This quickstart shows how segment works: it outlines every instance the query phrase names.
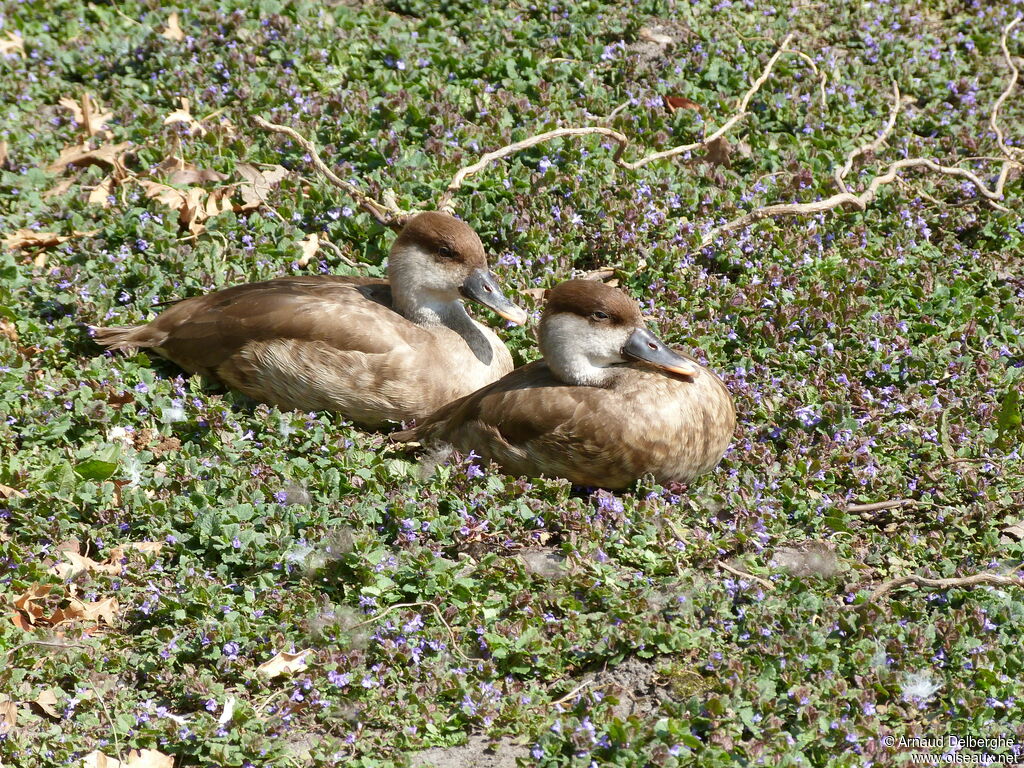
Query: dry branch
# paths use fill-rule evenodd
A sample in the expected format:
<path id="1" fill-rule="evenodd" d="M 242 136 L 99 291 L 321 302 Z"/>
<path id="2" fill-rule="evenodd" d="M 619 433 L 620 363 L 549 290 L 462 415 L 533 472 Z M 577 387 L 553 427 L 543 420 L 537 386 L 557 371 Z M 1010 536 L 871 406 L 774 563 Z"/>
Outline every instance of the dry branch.
<path id="1" fill-rule="evenodd" d="M 795 55 L 803 60 L 809 65 L 816 76 L 819 77 L 819 84 L 820 96 L 822 107 L 827 107 L 827 95 L 826 91 L 827 83 L 827 74 L 819 69 L 811 57 L 801 51 L 793 49 L 786 49 L 782 52 Z"/>
<path id="2" fill-rule="evenodd" d="M 851 150 L 842 166 L 836 169 L 835 179 L 840 191 L 846 193 L 850 191 L 844 180 L 852 168 L 853 162 L 858 157 L 870 153 L 876 152 L 882 145 L 891 133 L 896 123 L 901 107 L 901 97 L 897 81 L 893 81 L 893 101 L 888 121 L 880 134 L 872 141 Z"/>
<path id="3" fill-rule="evenodd" d="M 1016 84 L 1019 73 L 1008 49 L 1008 37 L 1013 28 L 1021 21 L 1022 17 L 1018 16 L 1005 27 L 1001 35 L 1000 44 L 1003 55 L 1007 65 L 1011 72 L 1011 76 L 1006 87 L 994 104 L 990 119 L 990 125 L 997 138 L 997 143 L 1005 157 L 1016 160 L 1021 157 L 1021 150 L 1017 148 L 1011 148 L 1006 145 L 1004 135 L 998 124 L 998 114 L 1002 105 L 1012 92 Z M 1008 170 L 1008 166 L 1004 165 L 1004 172 Z"/>
<path id="4" fill-rule="evenodd" d="M 886 510 L 911 505 L 918 505 L 922 502 L 912 499 L 898 499 L 869 503 L 848 505 L 845 510 L 847 513 L 858 513 L 862 514 L 867 513 Z"/>
<path id="5" fill-rule="evenodd" d="M 1011 166 L 1022 166 L 1016 155 L 1019 150 L 1007 146 L 998 124 L 998 113 L 1002 104 L 1010 95 L 1018 79 L 1018 71 L 1011 59 L 1007 45 L 1008 34 L 1021 21 L 1019 16 L 1003 29 L 1001 41 L 1004 56 L 1011 71 L 1011 76 L 1007 86 L 993 106 L 990 121 L 1003 155 L 999 177 L 990 189 L 978 175 L 964 168 L 944 165 L 930 158 L 907 158 L 893 162 L 883 174 L 876 176 L 861 193 L 853 193 L 845 182 L 856 157 L 878 150 L 895 127 L 901 104 L 901 98 L 897 82 L 893 84 L 893 102 L 888 121 L 877 138 L 849 152 L 843 165 L 835 171 L 835 180 L 841 191 L 836 195 L 810 203 L 775 204 L 755 209 L 708 231 L 703 237 L 699 247 L 707 247 L 724 234 L 746 228 L 760 220 L 785 216 L 806 216 L 848 206 L 862 210 L 875 200 L 881 188 L 901 180 L 901 171 L 912 168 L 921 168 L 943 175 L 961 178 L 972 184 L 977 191 L 993 208 L 1005 212 L 1010 211 L 1000 203 Z"/>
<path id="6" fill-rule="evenodd" d="M 762 578 L 736 568 L 722 561 L 718 561 L 717 566 L 721 569 L 739 578 L 749 580 L 757 583 L 766 589 L 770 590 L 774 590 L 774 585 L 770 582 Z"/>
<path id="7" fill-rule="evenodd" d="M 491 163 L 520 151 L 557 138 L 600 134 L 616 142 L 617 146 L 613 159 L 615 165 L 627 170 L 634 170 L 653 162 L 678 156 L 705 146 L 719 139 L 749 114 L 747 109 L 751 100 L 767 80 L 779 58 L 786 52 L 794 53 L 786 47 L 794 37 L 792 33 L 785 37 L 777 50 L 770 58 L 762 71 L 737 103 L 735 113 L 716 130 L 699 141 L 648 154 L 634 161 L 624 160 L 623 155 L 631 140 L 620 132 L 601 126 L 571 127 L 555 129 L 502 147 L 484 155 L 473 165 L 460 169 L 451 180 L 439 199 L 438 210 L 450 212 L 454 209 L 453 200 L 454 194 L 460 189 L 466 178 L 483 170 Z"/>
<path id="8" fill-rule="evenodd" d="M 1007 575 L 991 573 L 982 573 L 964 577 L 940 578 L 936 579 L 915 575 L 898 577 L 885 582 L 878 587 L 872 592 L 864 603 L 852 604 L 845 607 L 852 609 L 859 608 L 875 602 L 889 592 L 907 585 L 913 585 L 919 588 L 949 589 L 954 588 L 968 588 L 985 585 L 1006 587 L 1013 586 L 1024 587 L 1024 577 L 1017 575 Z"/>
<path id="9" fill-rule="evenodd" d="M 410 214 L 398 208 L 393 199 L 387 199 L 383 202 L 378 202 L 354 185 L 338 177 L 328 165 L 322 160 L 316 147 L 313 143 L 289 127 L 272 123 L 256 115 L 255 122 L 265 130 L 286 135 L 298 143 L 309 153 L 313 164 L 331 183 L 345 191 L 355 199 L 361 208 L 371 215 L 381 224 L 397 231 L 401 229 Z"/>

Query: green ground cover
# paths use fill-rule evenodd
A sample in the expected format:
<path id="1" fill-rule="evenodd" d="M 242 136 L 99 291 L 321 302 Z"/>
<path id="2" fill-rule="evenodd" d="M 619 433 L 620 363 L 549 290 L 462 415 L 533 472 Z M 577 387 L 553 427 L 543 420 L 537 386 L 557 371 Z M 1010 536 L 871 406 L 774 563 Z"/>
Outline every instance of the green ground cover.
<path id="1" fill-rule="evenodd" d="M 762 222 L 701 248 L 706 231 L 758 206 L 829 198 L 847 153 L 883 130 L 898 81 L 903 107 L 885 144 L 855 161 L 847 182 L 859 192 L 892 161 L 922 156 L 970 171 L 991 188 L 1004 157 L 989 118 L 1012 77 L 999 38 L 1022 3 L 553 2 L 339 3 L 225 0 L 193 6 L 33 1 L 0 3 L 0 155 L 0 277 L 0 763 L 23 766 L 78 765 L 88 753 L 156 749 L 183 766 L 417 765 L 428 747 L 434 764 L 571 766 L 880 765 L 907 763 L 913 750 L 891 740 L 952 735 L 1024 740 L 1023 593 L 1019 586 L 871 591 L 892 576 L 1008 575 L 1024 558 L 1021 385 L 1024 380 L 1024 244 L 1019 165 L 1009 165 L 1000 207 L 989 205 L 969 179 L 909 169 L 867 206 Z M 455 171 L 492 149 L 559 126 L 606 125 L 631 137 L 626 158 L 696 140 L 724 123 L 787 33 L 793 53 L 783 53 L 723 146 L 628 171 L 613 164 L 614 145 L 599 137 L 556 140 L 519 153 L 470 178 L 455 197 L 458 213 L 478 230 L 511 294 L 604 266 L 646 306 L 658 333 L 721 372 L 736 401 L 740 426 L 720 469 L 683 489 L 641 485 L 622 495 L 508 477 L 467 457 L 430 465 L 333 415 L 281 412 L 209 386 L 156 358 L 106 356 L 90 341 L 87 324 L 132 324 L 153 316 L 155 303 L 237 283 L 296 273 L 382 274 L 391 235 L 315 171 L 297 144 L 256 126 L 258 115 L 315 139 L 325 159 L 377 198 L 390 188 L 403 208 L 431 207 Z M 1020 153 L 1024 108 L 1019 87 L 1000 106 L 1007 153 Z M 538 357 L 531 328 L 502 331 L 518 363 Z M 495 757 L 458 750 L 481 734 L 499 746 Z M 61 151 L 89 139 L 91 155 L 69 169 Z M 268 671 L 265 662 L 310 649 L 288 668 Z M 334 244 L 313 253 L 300 244 L 312 232 Z M 664 96 L 689 99 L 701 109 L 666 110 Z M 859 512 L 856 505 L 891 500 L 914 502 Z M 1020 28 L 1006 42 L 1019 62 Z"/>

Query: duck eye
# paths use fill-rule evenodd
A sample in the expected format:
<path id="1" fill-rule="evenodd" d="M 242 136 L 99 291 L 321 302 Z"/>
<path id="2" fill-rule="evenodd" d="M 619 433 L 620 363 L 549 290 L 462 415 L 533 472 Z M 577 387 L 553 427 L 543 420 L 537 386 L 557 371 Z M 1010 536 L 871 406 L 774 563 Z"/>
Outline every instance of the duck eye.
<path id="1" fill-rule="evenodd" d="M 591 316 L 593 319 L 601 321 L 606 320 L 610 317 L 608 314 L 602 311 L 594 311 Z"/>
<path id="2" fill-rule="evenodd" d="M 439 254 L 443 257 L 448 258 L 452 258 L 454 254 L 451 248 L 443 244 L 438 250 Z"/>

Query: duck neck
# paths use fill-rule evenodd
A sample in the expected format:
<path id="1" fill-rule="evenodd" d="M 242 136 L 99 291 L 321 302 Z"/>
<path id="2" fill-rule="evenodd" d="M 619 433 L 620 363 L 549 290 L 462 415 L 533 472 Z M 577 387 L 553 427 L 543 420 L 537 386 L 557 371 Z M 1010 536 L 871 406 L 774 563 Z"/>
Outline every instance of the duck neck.
<path id="1" fill-rule="evenodd" d="M 460 300 L 446 300 L 440 297 L 423 294 L 405 293 L 392 284 L 393 305 L 395 309 L 410 321 L 421 326 L 432 326 L 443 325 L 456 330 L 473 322 Z"/>

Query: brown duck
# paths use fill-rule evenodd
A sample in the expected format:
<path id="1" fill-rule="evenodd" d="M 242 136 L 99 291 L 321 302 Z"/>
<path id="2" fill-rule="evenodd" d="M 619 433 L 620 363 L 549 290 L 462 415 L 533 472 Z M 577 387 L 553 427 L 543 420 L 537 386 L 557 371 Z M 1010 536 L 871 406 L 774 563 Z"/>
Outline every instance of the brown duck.
<path id="1" fill-rule="evenodd" d="M 480 238 L 467 224 L 440 212 L 419 213 L 406 224 L 392 246 L 388 266 L 389 280 L 335 276 L 295 276 L 238 286 L 178 302 L 147 324 L 127 328 L 93 328 L 97 343 L 114 350 L 151 349 L 192 373 L 199 373 L 253 398 L 286 409 L 337 411 L 366 427 L 422 418 L 451 401 L 501 378 L 513 369 L 512 358 L 502 341 L 489 329 L 469 316 L 460 298 L 465 297 L 481 303 L 511 322 L 524 323 L 527 314 L 504 296 L 489 268 Z"/>
<path id="2" fill-rule="evenodd" d="M 513 475 L 561 477 L 580 485 L 623 489 L 648 472 L 660 483 L 687 482 L 718 465 L 736 426 L 732 399 L 720 379 L 704 367 L 670 349 L 646 328 L 637 304 L 623 292 L 595 281 L 571 280 L 551 289 L 538 332 L 543 360 L 526 365 L 473 394 L 446 405 L 415 428 L 393 435 L 393 439 L 449 443 L 462 452 L 474 451 L 483 458 L 493 460 Z"/>

